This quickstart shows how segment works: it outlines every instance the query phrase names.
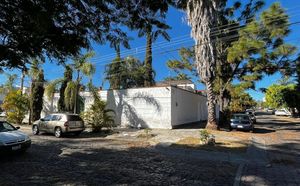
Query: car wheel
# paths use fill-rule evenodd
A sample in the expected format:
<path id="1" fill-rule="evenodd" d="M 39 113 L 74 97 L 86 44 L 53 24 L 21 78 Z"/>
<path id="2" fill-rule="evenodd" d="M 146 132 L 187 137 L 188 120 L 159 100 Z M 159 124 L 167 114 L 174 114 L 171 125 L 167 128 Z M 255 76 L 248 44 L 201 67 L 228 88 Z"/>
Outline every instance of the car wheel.
<path id="1" fill-rule="evenodd" d="M 60 127 L 56 127 L 54 131 L 55 137 L 60 138 L 62 135 L 62 131 Z"/>
<path id="2" fill-rule="evenodd" d="M 39 133 L 39 129 L 37 125 L 33 125 L 32 130 L 32 131 L 34 135 L 38 135 Z"/>

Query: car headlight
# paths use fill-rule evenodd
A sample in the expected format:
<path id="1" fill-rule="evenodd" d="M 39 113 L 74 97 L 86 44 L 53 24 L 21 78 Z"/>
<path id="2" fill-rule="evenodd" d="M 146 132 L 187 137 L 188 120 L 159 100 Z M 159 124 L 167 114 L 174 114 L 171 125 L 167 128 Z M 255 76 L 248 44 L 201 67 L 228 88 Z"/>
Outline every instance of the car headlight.
<path id="1" fill-rule="evenodd" d="M 25 137 L 25 141 L 30 141 L 31 140 L 29 136 L 26 135 Z"/>

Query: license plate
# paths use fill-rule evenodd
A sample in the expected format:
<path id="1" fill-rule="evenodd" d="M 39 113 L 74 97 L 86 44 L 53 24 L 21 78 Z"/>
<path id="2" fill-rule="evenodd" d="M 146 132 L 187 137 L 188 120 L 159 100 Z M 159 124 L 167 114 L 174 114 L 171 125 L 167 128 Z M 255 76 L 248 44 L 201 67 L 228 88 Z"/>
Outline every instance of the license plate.
<path id="1" fill-rule="evenodd" d="M 243 128 L 243 126 L 239 125 L 238 124 L 237 128 Z"/>
<path id="2" fill-rule="evenodd" d="M 12 146 L 12 150 L 17 150 L 21 149 L 21 145 L 16 145 L 18 146 Z"/>

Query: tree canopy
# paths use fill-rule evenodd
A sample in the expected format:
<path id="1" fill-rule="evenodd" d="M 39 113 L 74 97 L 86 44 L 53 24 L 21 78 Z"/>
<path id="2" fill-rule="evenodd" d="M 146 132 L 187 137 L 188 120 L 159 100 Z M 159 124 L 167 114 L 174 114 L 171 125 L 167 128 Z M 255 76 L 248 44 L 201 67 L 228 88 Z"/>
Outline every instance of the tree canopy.
<path id="1" fill-rule="evenodd" d="M 113 42 L 121 38 L 122 42 L 128 46 L 127 34 L 120 27 L 124 25 L 132 29 L 138 29 L 144 27 L 143 23 L 146 22 L 159 28 L 164 25 L 157 18 L 157 14 L 168 11 L 168 0 L 162 0 L 156 3 L 145 0 L 139 1 L 135 0 L 113 1 L 109 0 L 99 1 L 82 0 L 78 1 L 64 0 L 60 1 L 28 0 L 17 0 L 13 1 L 7 0 L 3 0 L 0 4 L 0 36 L 1 40 L 0 49 L 0 68 L 24 68 L 30 62 L 29 58 L 44 58 L 45 56 L 63 61 L 65 58 L 78 55 L 81 48 L 89 48 L 92 40 L 101 43 L 105 43 L 106 41 Z M 154 16 L 150 12 L 158 13 Z M 145 11 L 151 14 L 144 14 Z"/>

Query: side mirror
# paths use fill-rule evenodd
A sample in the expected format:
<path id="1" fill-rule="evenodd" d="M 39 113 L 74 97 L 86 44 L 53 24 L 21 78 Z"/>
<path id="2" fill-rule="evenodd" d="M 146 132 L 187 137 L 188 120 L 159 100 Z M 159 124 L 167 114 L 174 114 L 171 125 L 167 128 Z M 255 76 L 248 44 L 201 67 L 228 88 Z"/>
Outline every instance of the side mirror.
<path id="1" fill-rule="evenodd" d="M 19 126 L 15 128 L 18 130 L 21 128 Z"/>
<path id="2" fill-rule="evenodd" d="M 42 117 L 40 120 L 41 121 L 45 121 Z"/>

